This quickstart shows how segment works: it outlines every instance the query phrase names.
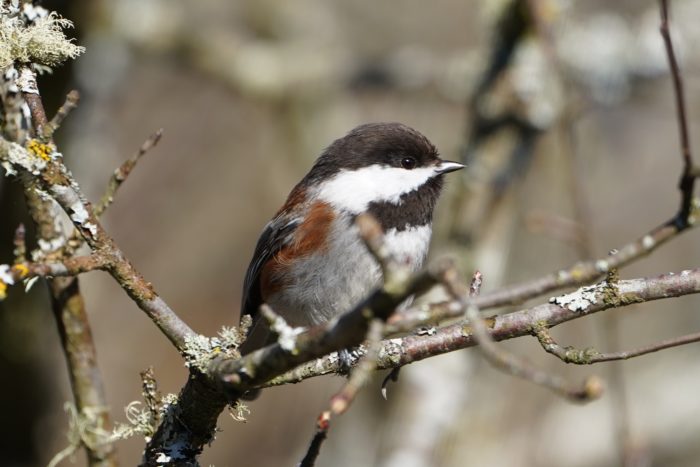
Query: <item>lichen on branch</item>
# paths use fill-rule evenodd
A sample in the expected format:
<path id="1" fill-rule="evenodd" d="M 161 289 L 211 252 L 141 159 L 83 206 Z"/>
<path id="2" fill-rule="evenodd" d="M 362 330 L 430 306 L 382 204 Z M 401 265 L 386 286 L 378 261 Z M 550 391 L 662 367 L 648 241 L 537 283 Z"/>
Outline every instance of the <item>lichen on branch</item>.
<path id="1" fill-rule="evenodd" d="M 20 13 L 18 8 L 10 6 L 0 7 L 0 69 L 4 69 L 14 63 L 32 63 L 49 67 L 57 66 L 69 59 L 76 58 L 84 52 L 85 48 L 77 45 L 65 36 L 64 30 L 73 26 L 72 22 L 60 16 L 54 12 L 49 12 L 43 8 L 34 6 L 30 4 L 24 4 Z"/>

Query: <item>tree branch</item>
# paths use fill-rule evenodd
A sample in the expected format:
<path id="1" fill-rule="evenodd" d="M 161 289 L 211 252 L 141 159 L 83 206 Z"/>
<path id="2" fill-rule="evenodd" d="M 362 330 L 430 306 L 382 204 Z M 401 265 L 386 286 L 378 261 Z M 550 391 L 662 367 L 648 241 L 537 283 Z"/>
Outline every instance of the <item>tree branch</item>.
<path id="1" fill-rule="evenodd" d="M 80 291 L 77 277 L 48 280 L 51 299 L 51 305 L 66 359 L 78 417 L 84 417 L 91 428 L 84 433 L 99 433 L 110 428 L 111 424 L 101 374 L 97 365 L 96 351 L 84 302 Z M 51 136 L 58 126 L 51 127 L 47 120 L 42 101 L 36 82 L 36 74 L 26 65 L 21 68 L 18 83 L 22 96 L 30 110 L 33 131 L 35 136 L 50 143 L 45 145 L 34 140 L 29 142 L 28 147 L 32 147 L 38 157 L 46 156 L 43 152 L 53 147 Z M 51 202 L 43 197 L 38 189 L 39 185 L 38 180 L 25 178 L 24 189 L 31 217 L 37 226 L 37 233 L 40 244 L 53 245 L 52 240 L 58 240 L 57 244 L 65 244 L 65 234 L 62 230 L 55 215 Z M 93 467 L 110 467 L 117 465 L 115 448 L 112 443 L 97 443 L 95 439 L 80 439 L 86 450 L 89 465 Z M 16 264 L 11 270 L 31 272 L 29 268 Z M 19 256 L 24 256 L 26 247 L 22 244 Z M 57 254 L 60 258 L 63 253 L 58 248 Z"/>
<path id="2" fill-rule="evenodd" d="M 480 316 L 478 308 L 470 302 L 475 287 L 471 286 L 468 294 L 465 287 L 459 280 L 455 270 L 444 275 L 444 282 L 449 292 L 465 311 L 465 315 L 472 327 L 473 335 L 482 354 L 494 366 L 510 374 L 545 387 L 566 398 L 574 401 L 587 402 L 600 397 L 602 390 L 602 384 L 597 377 L 589 377 L 581 386 L 573 386 L 563 378 L 546 372 L 537 368 L 530 362 L 525 359 L 508 352 L 496 345 L 488 330 L 485 320 Z M 472 282 L 480 283 L 481 278 L 478 272 Z"/>
<path id="3" fill-rule="evenodd" d="M 42 191 L 48 193 L 65 211 L 92 251 L 106 262 L 105 268 L 135 302 L 154 322 L 168 338 L 180 351 L 184 351 L 186 338 L 195 334 L 154 291 L 152 285 L 143 279 L 113 240 L 102 227 L 91 206 L 78 190 L 78 186 L 59 159 L 51 157 L 48 161 L 40 160 L 20 145 L 0 139 L 0 160 L 4 160 L 17 169 L 34 177 Z"/>
<path id="4" fill-rule="evenodd" d="M 15 284 L 24 280 L 29 280 L 40 277 L 51 278 L 55 277 L 76 276 L 83 273 L 95 270 L 104 270 L 108 264 L 105 258 L 99 255 L 93 254 L 86 256 L 76 256 L 67 258 L 59 262 L 35 263 L 37 262 L 17 262 L 11 266 L 7 265 L 0 265 L 0 282 L 6 286 Z M 4 298 L 0 295 L 0 299 Z"/>
<path id="5" fill-rule="evenodd" d="M 609 309 L 621 307 L 632 304 L 693 294 L 700 292 L 700 268 L 675 274 L 671 273 L 652 278 L 642 278 L 620 281 L 612 286 L 605 282 L 592 286 L 584 287 L 572 293 L 552 298 L 550 303 L 540 305 L 485 319 L 491 339 L 498 341 L 532 335 L 535 329 L 542 326 L 550 328 L 571 320 Z M 378 370 L 402 366 L 428 358 L 477 345 L 472 326 L 459 323 L 438 329 L 434 332 L 384 340 L 377 363 Z M 340 365 L 331 354 L 317 360 L 306 363 L 279 377 L 272 379 L 263 386 L 272 386 L 299 382 L 306 379 L 339 371 Z"/>
<path id="6" fill-rule="evenodd" d="M 670 348 L 697 342 L 700 342 L 700 332 L 690 334 L 665 340 L 632 350 L 606 353 L 601 353 L 594 348 L 578 349 L 569 346 L 565 347 L 557 343 L 551 335 L 546 327 L 539 326 L 532 330 L 545 351 L 555 356 L 564 362 L 580 365 L 585 365 L 597 363 L 621 360 L 625 360 Z"/>

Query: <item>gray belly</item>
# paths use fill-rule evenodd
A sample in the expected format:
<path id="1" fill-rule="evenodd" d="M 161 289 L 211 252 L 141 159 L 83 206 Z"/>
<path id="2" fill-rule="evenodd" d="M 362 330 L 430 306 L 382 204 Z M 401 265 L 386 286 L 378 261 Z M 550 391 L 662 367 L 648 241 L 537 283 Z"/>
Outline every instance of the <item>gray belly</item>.
<path id="1" fill-rule="evenodd" d="M 311 256 L 303 259 L 291 270 L 287 286 L 268 299 L 268 303 L 276 312 L 280 314 L 293 326 L 307 326 L 327 321 L 339 314 L 349 311 L 381 284 L 381 271 L 375 259 L 368 253 L 357 232 L 357 228 L 345 222 L 336 222 L 330 237 L 329 248 L 322 254 Z M 386 233 L 386 245 L 399 261 L 416 270 L 421 267 L 426 256 L 430 239 L 430 225 L 398 232 L 394 230 Z"/>

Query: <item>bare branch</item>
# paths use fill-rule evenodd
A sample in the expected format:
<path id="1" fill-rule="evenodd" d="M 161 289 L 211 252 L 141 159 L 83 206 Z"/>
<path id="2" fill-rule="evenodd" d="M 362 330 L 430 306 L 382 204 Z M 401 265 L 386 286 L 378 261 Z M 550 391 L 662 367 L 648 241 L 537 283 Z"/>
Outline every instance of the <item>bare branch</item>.
<path id="1" fill-rule="evenodd" d="M 601 353 L 595 349 L 591 348 L 583 349 L 578 349 L 571 347 L 564 347 L 557 343 L 551 335 L 546 327 L 542 326 L 538 326 L 534 328 L 533 332 L 545 351 L 554 355 L 566 363 L 582 365 L 621 360 L 625 360 L 666 349 L 700 341 L 700 332 L 690 334 L 665 340 L 636 349 L 624 351 L 605 353 Z"/>
<path id="2" fill-rule="evenodd" d="M 613 288 L 604 282 L 595 286 L 584 287 L 573 293 L 554 298 L 548 303 L 485 319 L 489 335 L 496 341 L 530 335 L 537 326 L 553 327 L 565 322 L 605 310 L 643 302 L 700 293 L 700 268 L 650 278 L 621 280 Z M 377 364 L 378 369 L 395 368 L 438 355 L 477 345 L 472 326 L 459 323 L 438 329 L 434 332 L 384 340 Z M 336 358 L 326 356 L 302 365 L 268 382 L 262 386 L 278 385 L 299 382 L 305 379 L 339 371 L 340 366 Z M 477 297 L 472 303 L 479 302 Z"/>
<path id="3" fill-rule="evenodd" d="M 162 128 L 150 135 L 133 156 L 127 160 L 118 168 L 114 172 L 108 183 L 106 190 L 99 202 L 94 209 L 96 217 L 100 217 L 111 204 L 117 191 L 121 185 L 127 178 L 140 159 L 150 150 L 158 144 L 163 134 Z"/>
<path id="4" fill-rule="evenodd" d="M 476 288 L 472 287 L 468 294 L 464 287 L 459 280 L 454 268 L 443 276 L 443 282 L 453 298 L 459 302 L 465 310 L 465 314 L 471 325 L 476 342 L 484 357 L 494 366 L 512 375 L 517 376 L 534 383 L 543 386 L 568 399 L 575 401 L 587 402 L 600 397 L 602 390 L 602 384 L 597 377 L 590 377 L 579 387 L 573 386 L 559 376 L 550 374 L 537 368 L 524 358 L 519 358 L 496 345 L 483 318 L 480 316 L 478 308 L 471 303 L 470 294 Z M 474 276 L 472 283 L 481 281 L 481 275 L 477 272 Z"/>

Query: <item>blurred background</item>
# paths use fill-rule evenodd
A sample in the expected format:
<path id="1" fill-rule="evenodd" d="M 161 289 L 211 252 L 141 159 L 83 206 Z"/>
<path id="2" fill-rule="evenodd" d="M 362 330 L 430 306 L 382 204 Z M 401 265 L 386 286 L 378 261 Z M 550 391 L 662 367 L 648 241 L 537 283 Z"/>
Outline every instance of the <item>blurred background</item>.
<path id="1" fill-rule="evenodd" d="M 56 0 L 43 2 L 77 24 L 73 34 L 88 53 L 39 82 L 50 115 L 71 88 L 79 89 L 82 100 L 59 133 L 59 147 L 90 200 L 98 200 L 112 171 L 154 131 L 164 127 L 164 139 L 139 164 L 104 217 L 105 226 L 142 273 L 179 315 L 201 334 L 213 335 L 224 325 L 237 325 L 241 283 L 260 230 L 323 148 L 361 122 L 402 121 L 427 135 L 447 159 L 463 159 L 470 165 L 463 177 L 451 176 L 437 215 L 432 256 L 452 255 L 467 275 L 478 268 L 484 273 L 484 291 L 544 274 L 583 258 L 603 256 L 672 216 L 678 207 L 677 181 L 681 166 L 673 97 L 655 1 L 468 1 L 214 0 Z M 699 344 L 625 361 L 586 367 L 567 366 L 544 352 L 532 337 L 499 344 L 577 382 L 594 373 L 606 381 L 605 396 L 587 405 L 572 405 L 545 390 L 494 370 L 472 349 L 405 367 L 385 402 L 379 393 L 380 374 L 347 414 L 335 421 L 318 466 L 692 466 L 700 464 L 700 383 Z M 68 417 L 63 403 L 72 400 L 65 364 L 43 283 L 27 294 L 15 287 L 0 305 L 0 372 L 7 382 L 1 386 L 0 464 L 15 466 L 44 465 L 67 444 Z M 125 421 L 123 407 L 141 397 L 139 372 L 152 365 L 162 392 L 178 392 L 188 375 L 174 348 L 105 273 L 93 273 L 80 277 L 114 420 Z M 344 380 L 328 377 L 264 391 L 244 424 L 222 413 L 217 439 L 201 456 L 202 465 L 296 466 L 314 432 L 315 418 Z M 636 306 L 571 322 L 552 331 L 561 344 L 606 351 L 628 349 L 699 329 L 698 296 Z M 672 1 L 673 36 L 683 67 L 693 143 L 700 133 L 700 58 L 693 52 L 700 44 L 700 0 Z M 690 231 L 650 256 L 621 271 L 623 279 L 699 267 L 698 232 Z M 0 263 L 11 262 L 13 229 L 27 218 L 18 184 L 0 178 Z M 144 444 L 141 438 L 117 444 L 122 465 L 136 465 Z M 76 454 L 73 465 L 85 465 L 82 451 Z"/>

